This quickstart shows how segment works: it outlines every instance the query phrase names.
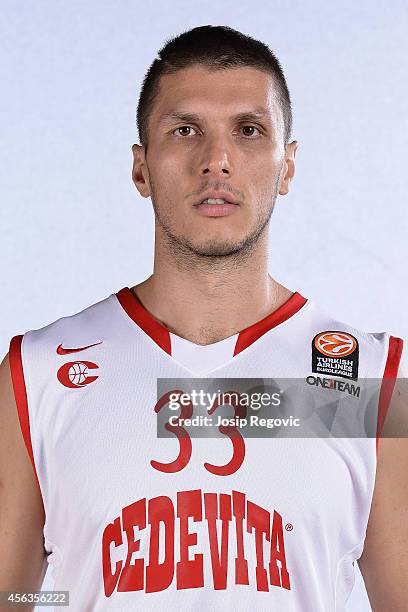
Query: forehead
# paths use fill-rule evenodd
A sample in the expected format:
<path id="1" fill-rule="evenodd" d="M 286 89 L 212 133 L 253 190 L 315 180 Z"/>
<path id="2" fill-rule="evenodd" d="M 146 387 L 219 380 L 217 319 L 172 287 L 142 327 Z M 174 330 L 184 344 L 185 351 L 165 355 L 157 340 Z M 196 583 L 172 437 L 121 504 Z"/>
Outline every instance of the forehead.
<path id="1" fill-rule="evenodd" d="M 282 112 L 276 96 L 276 87 L 272 75 L 264 71 L 250 67 L 240 67 L 212 70 L 200 65 L 194 65 L 171 74 L 163 75 L 160 80 L 158 93 L 151 116 L 151 126 L 159 124 L 163 117 L 172 112 L 195 112 L 204 118 L 228 117 L 243 111 L 247 111 L 265 109 L 265 119 L 270 119 L 271 123 L 278 124 L 282 122 Z"/>

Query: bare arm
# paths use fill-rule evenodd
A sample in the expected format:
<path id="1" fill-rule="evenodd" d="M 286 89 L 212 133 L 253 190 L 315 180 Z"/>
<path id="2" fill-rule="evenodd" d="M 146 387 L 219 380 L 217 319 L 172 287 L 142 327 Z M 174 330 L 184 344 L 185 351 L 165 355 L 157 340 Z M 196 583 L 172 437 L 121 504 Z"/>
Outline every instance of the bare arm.
<path id="1" fill-rule="evenodd" d="M 408 387 L 406 379 L 397 380 L 392 398 L 378 448 L 376 482 L 363 553 L 358 562 L 362 573 L 373 612 L 406 612 L 408 608 L 408 436 Z M 384 437 L 397 434 L 402 437 Z"/>
<path id="2" fill-rule="evenodd" d="M 9 366 L 9 358 L 7 354 L 0 366 L 0 590 L 40 590 L 47 567 L 43 536 L 43 529 L 45 517 L 41 495 L 32 465 L 24 441 L 19 423 Z M 0 605 L 0 612 L 15 610 L 16 606 Z M 18 606 L 19 610 L 30 611 L 34 609 L 34 604 L 23 606 Z"/>

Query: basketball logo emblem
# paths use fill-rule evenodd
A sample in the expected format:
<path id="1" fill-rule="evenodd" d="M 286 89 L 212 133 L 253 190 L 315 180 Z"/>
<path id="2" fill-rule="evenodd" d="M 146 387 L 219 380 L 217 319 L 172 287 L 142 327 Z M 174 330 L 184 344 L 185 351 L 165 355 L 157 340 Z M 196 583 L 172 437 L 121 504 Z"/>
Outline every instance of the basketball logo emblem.
<path id="1" fill-rule="evenodd" d="M 358 380 L 359 354 L 359 345 L 357 339 L 352 335 L 344 331 L 330 330 L 325 330 L 315 335 L 312 341 L 312 373 L 325 374 L 337 376 L 354 380 Z"/>
<path id="2" fill-rule="evenodd" d="M 350 354 L 355 350 L 357 344 L 354 337 L 344 332 L 325 332 L 318 335 L 314 340 L 315 347 L 323 354 L 332 357 L 344 357 Z"/>
<path id="3" fill-rule="evenodd" d="M 60 367 L 57 373 L 57 377 L 60 383 L 69 388 L 78 388 L 83 387 L 95 381 L 99 377 L 96 375 L 90 375 L 88 371 L 98 369 L 98 365 L 89 361 L 76 361 L 74 362 L 69 362 Z"/>

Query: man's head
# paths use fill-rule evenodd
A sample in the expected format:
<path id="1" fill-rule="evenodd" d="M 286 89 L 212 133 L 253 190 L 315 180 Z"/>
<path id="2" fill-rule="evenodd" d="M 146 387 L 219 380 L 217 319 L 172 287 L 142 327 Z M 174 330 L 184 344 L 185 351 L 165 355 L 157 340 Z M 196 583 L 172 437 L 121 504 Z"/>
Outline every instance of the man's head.
<path id="1" fill-rule="evenodd" d="M 290 142 L 292 119 L 290 96 L 280 64 L 267 45 L 232 29 L 222 26 L 202 26 L 184 33 L 168 42 L 160 51 L 145 77 L 139 100 L 137 115 L 140 145 L 133 145 L 134 162 L 133 179 L 142 196 L 151 197 L 156 217 L 156 240 L 162 240 L 182 254 L 217 258 L 250 251 L 265 234 L 277 195 L 287 193 L 289 183 L 294 174 L 294 157 L 298 142 Z M 204 197 L 218 196 L 221 191 L 236 205 L 229 207 L 213 203 L 198 205 Z"/>

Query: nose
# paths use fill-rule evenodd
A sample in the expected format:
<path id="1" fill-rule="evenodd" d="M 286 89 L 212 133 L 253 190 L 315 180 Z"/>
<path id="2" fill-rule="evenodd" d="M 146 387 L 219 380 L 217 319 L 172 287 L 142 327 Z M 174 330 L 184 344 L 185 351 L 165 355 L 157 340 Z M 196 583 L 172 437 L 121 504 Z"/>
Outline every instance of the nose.
<path id="1" fill-rule="evenodd" d="M 206 176 L 209 174 L 224 176 L 231 176 L 233 172 L 231 154 L 226 144 L 220 140 L 214 140 L 205 147 L 202 153 L 202 157 L 200 165 L 200 174 Z"/>

